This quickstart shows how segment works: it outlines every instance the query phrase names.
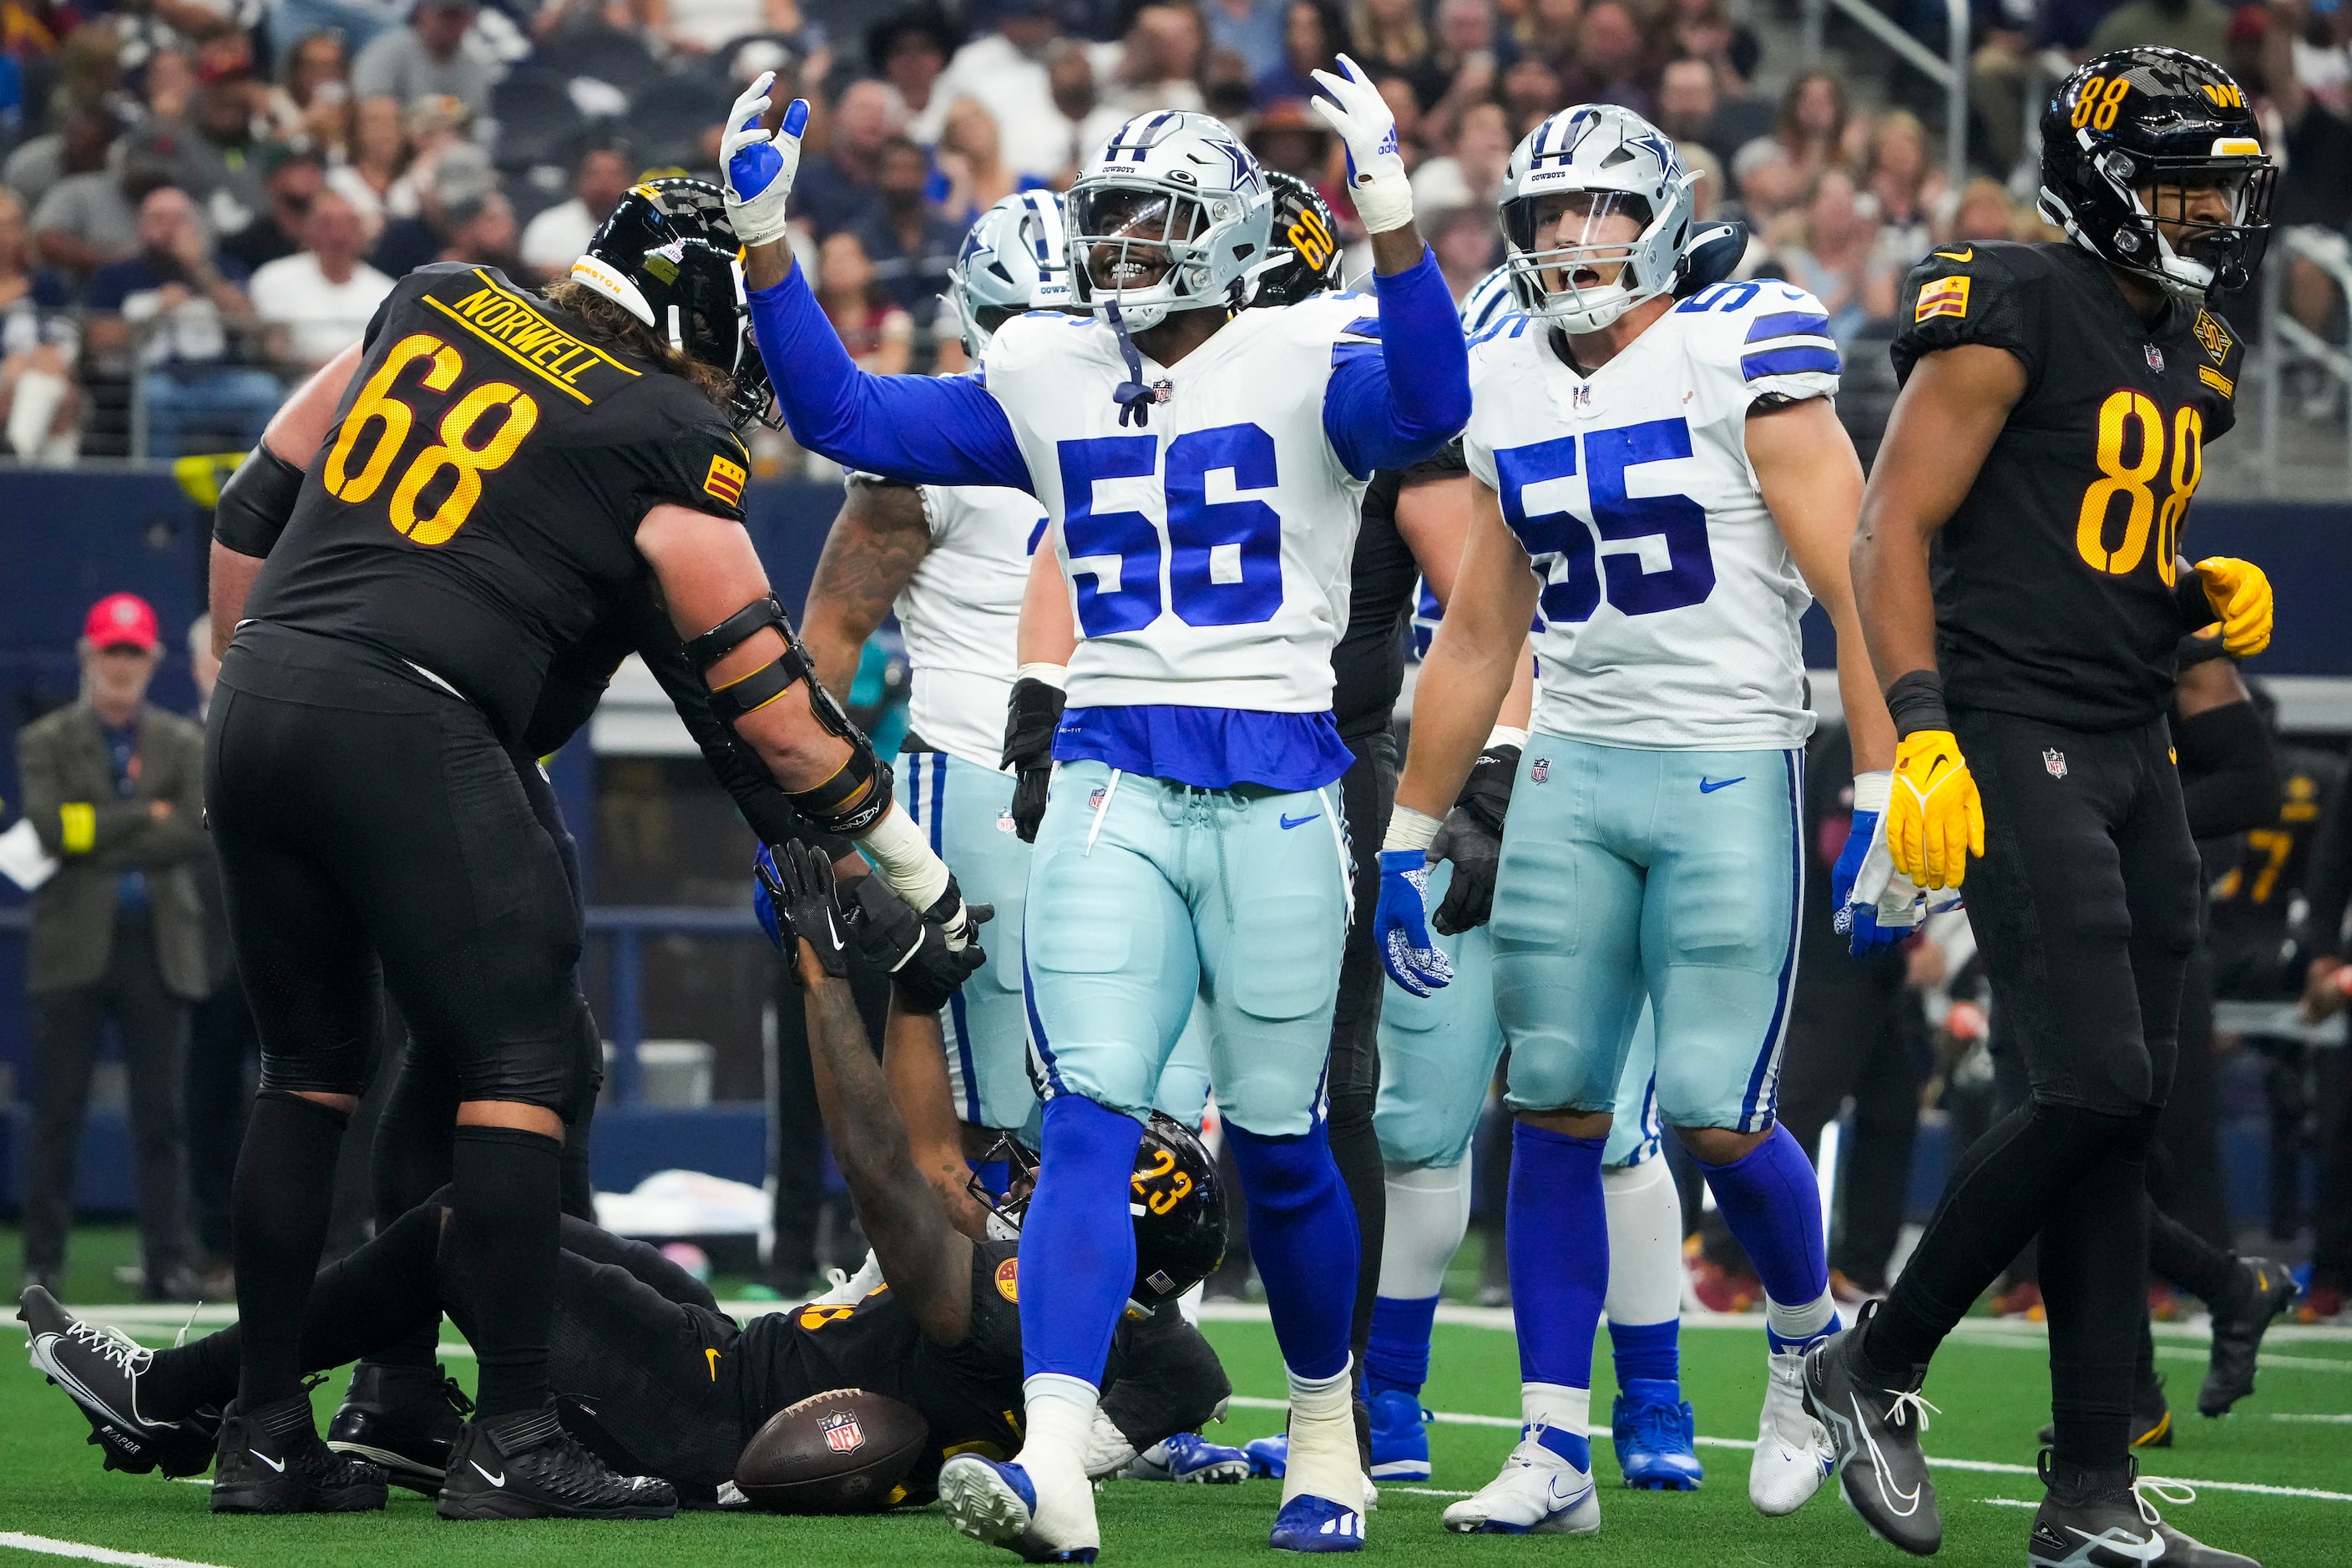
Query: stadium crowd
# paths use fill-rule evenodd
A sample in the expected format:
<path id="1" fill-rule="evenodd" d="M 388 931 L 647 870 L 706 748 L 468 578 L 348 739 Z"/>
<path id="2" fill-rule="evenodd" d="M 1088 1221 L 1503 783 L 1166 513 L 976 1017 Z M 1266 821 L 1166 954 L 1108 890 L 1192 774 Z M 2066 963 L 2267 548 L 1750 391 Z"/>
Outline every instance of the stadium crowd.
<path id="1" fill-rule="evenodd" d="M 0 402 L 7 452 L 22 463 L 247 448 L 290 381 L 356 338 L 394 279 L 432 259 L 482 261 L 536 282 L 561 273 L 633 179 L 647 170 L 716 171 L 716 110 L 758 70 L 783 65 L 815 106 L 795 238 L 834 324 L 869 370 L 933 363 L 939 289 L 971 219 L 1008 191 L 1067 184 L 1083 156 L 1128 114 L 1152 108 L 1206 109 L 1238 127 L 1265 164 L 1309 177 L 1347 217 L 1339 145 L 1306 108 L 1309 71 L 1344 47 L 1369 68 L 1395 111 L 1418 205 L 1457 298 L 1500 258 L 1491 202 L 1511 145 L 1548 112 L 1575 100 L 1617 101 L 1655 118 L 1701 171 L 1700 216 L 1744 218 L 1755 237 L 1743 272 L 1786 276 L 1822 297 L 1841 342 L 1886 335 L 1903 271 L 1933 244 L 2032 233 L 2027 110 L 2074 58 L 2130 43 L 2178 44 L 2227 61 L 2262 96 L 2285 169 L 2278 217 L 2340 233 L 2352 216 L 2351 23 L 2309 0 L 2270 0 L 2228 12 L 2214 0 L 2046 0 L 1976 7 L 1969 180 L 1952 189 L 1932 132 L 1936 90 L 1899 73 L 1867 90 L 1823 70 L 1762 90 L 1767 37 L 1790 26 L 1767 7 L 1743 21 L 1727 0 L 975 0 L 953 15 L 927 5 L 886 15 L 804 13 L 796 0 L 158 0 L 121 5 L 12 3 L 0 89 Z M 1867 455 L 1894 386 L 1882 352 L 1855 355 L 1843 410 Z M 2314 330 L 2340 335 L 2341 300 L 2325 270 L 2295 261 L 2289 306 Z M 772 472 L 800 457 L 774 445 L 760 455 Z"/>

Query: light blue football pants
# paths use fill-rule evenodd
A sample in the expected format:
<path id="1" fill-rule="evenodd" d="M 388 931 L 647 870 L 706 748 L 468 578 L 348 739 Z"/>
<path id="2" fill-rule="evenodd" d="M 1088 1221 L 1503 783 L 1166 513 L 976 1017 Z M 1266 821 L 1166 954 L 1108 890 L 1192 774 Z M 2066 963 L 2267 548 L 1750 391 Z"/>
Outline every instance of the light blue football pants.
<path id="1" fill-rule="evenodd" d="M 1452 1167 L 1465 1159 L 1505 1037 L 1493 1001 L 1491 925 L 1452 936 L 1431 933 L 1454 963 L 1454 982 L 1423 999 L 1387 980 L 1379 1029 L 1381 1079 L 1374 1121 L 1385 1163 L 1392 1166 Z M 1620 1079 L 1604 1164 L 1631 1166 L 1657 1154 L 1659 1126 L 1653 1090 L 1655 1039 L 1645 1007 Z M 1450 884 L 1453 867 L 1444 861 L 1433 868 L 1427 890 L 1427 907 L 1433 912 Z"/>
<path id="2" fill-rule="evenodd" d="M 1349 852 L 1335 785 L 1307 793 L 1194 789 L 1080 761 L 1061 765 L 1034 849 L 1024 927 L 1032 1067 L 1047 1098 L 1072 1092 L 1141 1118 L 1160 1100 L 1162 1076 L 1197 1001 L 1203 1018 L 1208 1077 L 1225 1119 L 1252 1132 L 1276 1137 L 1308 1132 L 1319 1114 L 1328 1036 L 1349 914 Z"/>
<path id="3" fill-rule="evenodd" d="M 1655 1106 L 1665 1123 L 1756 1131 L 1771 1123 L 1797 959 L 1798 902 L 1802 891 L 1800 751 L 1664 752 L 1604 746 L 1536 731 L 1524 750 L 1506 827 L 1492 921 L 1494 1005 L 1511 1050 L 1507 1100 L 1515 1110 L 1605 1111 L 1615 1105 L 1644 1002 L 1655 1018 Z"/>

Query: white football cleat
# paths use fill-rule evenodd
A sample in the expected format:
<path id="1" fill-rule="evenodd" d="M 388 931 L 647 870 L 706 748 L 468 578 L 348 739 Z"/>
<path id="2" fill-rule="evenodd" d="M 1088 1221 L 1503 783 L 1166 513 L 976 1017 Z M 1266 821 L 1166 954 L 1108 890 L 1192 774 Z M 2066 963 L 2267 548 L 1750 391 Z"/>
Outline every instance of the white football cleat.
<path id="1" fill-rule="evenodd" d="M 1749 1496 L 1758 1511 L 1770 1518 L 1790 1514 L 1808 1501 L 1834 1470 L 1837 1454 L 1827 1430 L 1805 1409 L 1803 1394 L 1804 1352 L 1793 1350 L 1769 1355 L 1768 1383 L 1749 1476 Z"/>
<path id="2" fill-rule="evenodd" d="M 1601 1524 L 1593 1477 L 1542 1445 L 1529 1428 L 1506 1462 L 1498 1477 L 1471 1497 L 1448 1507 L 1442 1517 L 1446 1530 L 1459 1533 L 1597 1533 Z"/>

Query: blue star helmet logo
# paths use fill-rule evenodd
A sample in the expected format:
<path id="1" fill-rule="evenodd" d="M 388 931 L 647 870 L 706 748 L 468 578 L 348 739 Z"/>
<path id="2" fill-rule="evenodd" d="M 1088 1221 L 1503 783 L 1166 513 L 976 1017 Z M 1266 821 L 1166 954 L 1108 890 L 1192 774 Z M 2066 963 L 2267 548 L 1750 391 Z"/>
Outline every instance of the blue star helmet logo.
<path id="1" fill-rule="evenodd" d="M 1237 192 L 1261 192 L 1264 188 L 1258 165 L 1253 155 L 1237 142 L 1228 140 L 1210 140 L 1205 144 L 1210 150 L 1222 154 L 1232 163 L 1230 188 Z"/>
<path id="2" fill-rule="evenodd" d="M 1623 145 L 1628 148 L 1645 149 L 1656 157 L 1661 166 L 1669 176 L 1678 176 L 1682 170 L 1677 151 L 1670 141 L 1655 131 L 1645 131 L 1641 133 L 1625 139 Z"/>

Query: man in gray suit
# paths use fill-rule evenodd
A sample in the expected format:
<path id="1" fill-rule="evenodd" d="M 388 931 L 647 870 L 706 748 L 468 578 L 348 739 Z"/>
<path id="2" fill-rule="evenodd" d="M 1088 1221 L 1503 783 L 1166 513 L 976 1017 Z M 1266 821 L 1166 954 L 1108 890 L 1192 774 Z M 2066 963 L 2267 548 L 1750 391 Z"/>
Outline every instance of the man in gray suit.
<path id="1" fill-rule="evenodd" d="M 81 700 L 22 729 L 16 744 L 25 814 L 60 868 L 33 896 L 26 984 L 35 1009 L 35 1110 L 24 1240 L 27 1281 L 52 1285 L 62 1268 L 72 1214 L 77 1145 L 105 1021 L 113 1020 L 122 1044 L 134 1133 L 146 1290 L 155 1300 L 184 1290 L 182 1085 L 191 1002 L 208 990 L 203 921 L 194 866 L 210 851 L 202 816 L 203 732 L 188 721 L 144 703 L 145 691 L 162 656 L 155 613 L 135 595 L 111 594 L 91 608 L 80 643 Z"/>

